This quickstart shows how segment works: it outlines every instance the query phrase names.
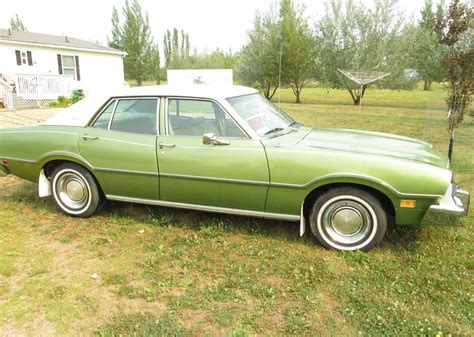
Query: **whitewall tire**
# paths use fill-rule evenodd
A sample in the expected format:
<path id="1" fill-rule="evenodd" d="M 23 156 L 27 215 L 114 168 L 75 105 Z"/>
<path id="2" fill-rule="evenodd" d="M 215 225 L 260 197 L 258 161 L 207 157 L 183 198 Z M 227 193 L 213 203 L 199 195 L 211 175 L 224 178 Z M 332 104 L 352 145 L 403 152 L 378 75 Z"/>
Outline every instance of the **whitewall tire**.
<path id="1" fill-rule="evenodd" d="M 310 224 L 313 234 L 324 247 L 339 250 L 348 250 L 352 251 L 357 250 L 368 251 L 380 242 L 385 234 L 387 226 L 387 216 L 379 200 L 367 191 L 351 187 L 337 187 L 326 192 L 317 199 L 313 207 L 310 218 Z"/>
<path id="2" fill-rule="evenodd" d="M 94 178 L 89 171 L 78 165 L 71 163 L 66 163 L 57 167 L 53 172 L 51 179 L 51 185 L 53 198 L 58 208 L 63 212 L 68 215 L 76 217 L 88 217 L 94 214 L 101 204 L 101 196 L 99 188 Z"/>

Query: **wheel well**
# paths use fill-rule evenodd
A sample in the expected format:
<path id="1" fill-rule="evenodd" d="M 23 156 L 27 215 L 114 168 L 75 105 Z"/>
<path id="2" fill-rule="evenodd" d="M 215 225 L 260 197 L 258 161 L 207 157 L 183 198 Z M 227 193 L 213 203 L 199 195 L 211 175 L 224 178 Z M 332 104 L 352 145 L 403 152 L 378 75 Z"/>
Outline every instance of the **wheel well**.
<path id="1" fill-rule="evenodd" d="M 361 189 L 367 191 L 379 200 L 381 204 L 384 209 L 391 217 L 395 218 L 395 209 L 393 204 L 389 198 L 383 193 L 371 187 L 359 184 L 349 183 L 333 183 L 325 185 L 319 187 L 310 192 L 304 201 L 304 207 L 303 209 L 305 218 L 309 218 L 311 211 L 311 209 L 314 203 L 319 196 L 329 190 L 338 187 L 353 187 Z"/>
<path id="2" fill-rule="evenodd" d="M 55 169 L 59 166 L 65 163 L 70 163 L 81 166 L 83 168 L 89 172 L 95 180 L 101 194 L 104 195 L 102 188 L 99 183 L 93 172 L 91 172 L 88 168 L 81 164 L 73 161 L 67 160 L 54 160 L 47 162 L 43 167 L 46 177 L 50 180 L 51 177 Z"/>

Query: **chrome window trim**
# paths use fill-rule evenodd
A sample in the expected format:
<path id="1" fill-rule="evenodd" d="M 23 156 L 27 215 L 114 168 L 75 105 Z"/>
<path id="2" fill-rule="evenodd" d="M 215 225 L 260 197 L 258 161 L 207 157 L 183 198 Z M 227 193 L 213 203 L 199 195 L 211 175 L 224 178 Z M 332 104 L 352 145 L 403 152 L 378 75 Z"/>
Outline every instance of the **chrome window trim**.
<path id="1" fill-rule="evenodd" d="M 186 96 L 166 96 L 165 99 L 164 113 L 164 117 L 166 136 L 187 137 L 200 137 L 202 136 L 182 135 L 169 135 L 169 109 L 168 111 L 169 104 L 169 100 L 188 100 L 201 101 L 205 101 L 217 104 L 224 112 L 234 122 L 245 137 L 244 138 L 236 137 L 220 137 L 218 138 L 233 139 L 248 139 L 252 138 L 244 128 L 240 124 L 228 110 L 217 100 L 210 98 L 196 97 Z"/>
<path id="2" fill-rule="evenodd" d="M 108 129 L 109 131 L 120 132 L 131 134 L 138 134 L 143 135 L 158 136 L 160 135 L 159 124 L 160 103 L 161 97 L 159 96 L 127 96 L 125 97 L 119 97 L 113 98 L 117 101 L 116 102 L 113 113 L 110 119 Z M 155 118 L 156 135 L 133 132 L 124 131 L 116 130 L 111 129 L 112 122 L 114 117 L 115 117 L 116 110 L 120 101 L 131 100 L 141 100 L 139 99 L 146 100 L 153 100 L 153 99 L 157 101 L 155 113 L 156 119 Z"/>
<path id="3" fill-rule="evenodd" d="M 113 119 L 117 108 L 119 100 L 126 100 L 149 99 L 153 99 L 157 100 L 157 105 L 155 113 L 156 115 L 156 132 L 155 136 L 160 135 L 159 125 L 160 109 L 160 103 L 163 98 L 160 96 L 152 95 L 154 96 L 114 96 L 109 98 L 96 113 L 91 120 L 85 127 L 92 127 L 93 129 L 95 123 L 109 105 L 114 101 L 114 108 L 110 117 L 109 120 L 108 126 L 106 130 L 121 132 L 119 131 L 110 129 L 112 124 Z M 137 134 L 141 133 L 124 132 L 124 133 Z"/>
<path id="4" fill-rule="evenodd" d="M 95 114 L 89 123 L 87 123 L 86 127 L 93 127 L 97 120 L 102 114 L 109 106 L 113 101 L 115 101 L 114 104 L 115 104 L 111 116 L 115 110 L 116 106 L 116 101 L 118 101 L 114 98 L 109 98 L 101 107 L 98 112 L 95 113 Z M 111 118 L 110 116 L 108 126 L 110 123 Z"/>
<path id="5" fill-rule="evenodd" d="M 107 130 L 111 130 L 110 129 L 112 122 L 113 119 L 115 115 L 115 112 L 117 108 L 119 100 L 117 99 L 114 100 L 114 105 L 111 115 L 109 119 L 109 124 L 108 122 Z"/>
<path id="6" fill-rule="evenodd" d="M 289 221 L 300 221 L 300 215 L 283 214 L 275 213 L 270 213 L 259 211 L 246 210 L 229 208 L 223 207 L 200 205 L 167 201 L 146 199 L 127 197 L 112 195 L 106 195 L 106 198 L 110 200 L 144 204 L 158 206 L 170 207 L 194 210 L 199 211 L 213 212 L 234 215 L 248 216 Z"/>

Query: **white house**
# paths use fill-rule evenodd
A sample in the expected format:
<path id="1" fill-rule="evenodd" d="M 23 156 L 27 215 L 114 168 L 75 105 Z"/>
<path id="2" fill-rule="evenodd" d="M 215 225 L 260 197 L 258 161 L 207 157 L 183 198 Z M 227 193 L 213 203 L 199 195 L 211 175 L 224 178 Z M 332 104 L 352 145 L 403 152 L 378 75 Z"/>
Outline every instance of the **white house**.
<path id="1" fill-rule="evenodd" d="M 13 107 L 13 103 L 18 101 L 17 96 L 31 104 L 39 104 L 57 99 L 60 95 L 70 96 L 73 89 L 82 89 L 86 93 L 99 89 L 105 89 L 124 86 L 124 79 L 123 58 L 126 54 L 125 52 L 100 45 L 95 43 L 66 36 L 60 36 L 0 29 L 0 100 L 8 107 Z"/>

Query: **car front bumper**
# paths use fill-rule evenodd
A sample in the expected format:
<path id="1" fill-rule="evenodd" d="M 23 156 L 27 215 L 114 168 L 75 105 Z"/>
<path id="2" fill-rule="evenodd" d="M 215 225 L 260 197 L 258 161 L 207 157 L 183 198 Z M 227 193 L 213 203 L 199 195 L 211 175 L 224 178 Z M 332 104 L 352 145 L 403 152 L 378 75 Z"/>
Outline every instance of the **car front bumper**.
<path id="1" fill-rule="evenodd" d="M 445 195 L 442 197 L 437 205 L 433 205 L 428 209 L 423 218 L 421 223 L 424 225 L 438 225 L 445 226 L 456 225 L 461 217 L 465 216 L 468 214 L 470 202 L 470 195 L 468 192 L 458 188 L 456 184 L 452 183 L 449 187 Z"/>

